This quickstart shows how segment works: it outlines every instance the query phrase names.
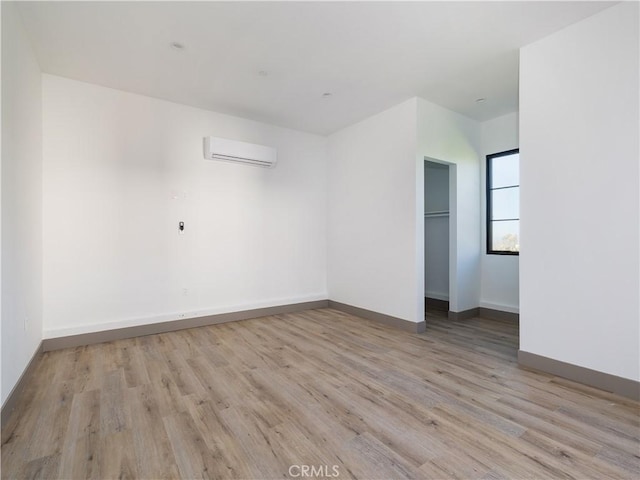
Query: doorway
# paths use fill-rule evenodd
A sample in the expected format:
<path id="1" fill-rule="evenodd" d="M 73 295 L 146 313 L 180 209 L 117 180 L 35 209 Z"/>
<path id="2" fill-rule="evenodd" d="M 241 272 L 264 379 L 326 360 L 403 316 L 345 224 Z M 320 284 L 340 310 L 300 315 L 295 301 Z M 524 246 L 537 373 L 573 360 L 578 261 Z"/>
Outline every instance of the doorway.
<path id="1" fill-rule="evenodd" d="M 442 316 L 447 316 L 450 306 L 450 197 L 451 165 L 425 160 L 424 165 L 424 217 L 425 301 L 425 308 L 427 315 Z"/>

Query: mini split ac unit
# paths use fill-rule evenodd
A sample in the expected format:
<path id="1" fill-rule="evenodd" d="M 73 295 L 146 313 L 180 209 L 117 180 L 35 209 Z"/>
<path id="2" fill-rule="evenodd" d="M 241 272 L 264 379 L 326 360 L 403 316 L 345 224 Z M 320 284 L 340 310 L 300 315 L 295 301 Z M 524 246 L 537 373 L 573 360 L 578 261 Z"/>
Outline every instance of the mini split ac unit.
<path id="1" fill-rule="evenodd" d="M 210 136 L 204 138 L 204 159 L 217 160 L 263 167 L 268 168 L 274 168 L 277 160 L 277 153 L 275 148 L 216 137 Z"/>

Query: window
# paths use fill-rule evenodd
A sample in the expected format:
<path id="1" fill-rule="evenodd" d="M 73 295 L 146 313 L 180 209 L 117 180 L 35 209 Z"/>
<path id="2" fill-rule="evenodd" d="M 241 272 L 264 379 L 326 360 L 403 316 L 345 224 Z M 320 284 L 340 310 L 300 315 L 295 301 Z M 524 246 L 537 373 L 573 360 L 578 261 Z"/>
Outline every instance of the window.
<path id="1" fill-rule="evenodd" d="M 487 254 L 518 255 L 520 243 L 519 234 L 519 149 L 487 155 Z"/>

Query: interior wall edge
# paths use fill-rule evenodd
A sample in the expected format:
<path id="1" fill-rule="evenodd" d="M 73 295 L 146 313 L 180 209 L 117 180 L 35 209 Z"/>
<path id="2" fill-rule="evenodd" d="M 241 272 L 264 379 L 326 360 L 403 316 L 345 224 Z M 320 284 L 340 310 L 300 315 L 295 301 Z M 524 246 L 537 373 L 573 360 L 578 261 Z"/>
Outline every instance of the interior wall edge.
<path id="1" fill-rule="evenodd" d="M 49 351 L 112 341 L 180 330 L 218 324 L 249 319 L 313 309 L 324 308 L 328 307 L 328 299 L 319 300 L 275 306 L 210 315 L 133 326 L 52 338 L 44 338 L 42 345 L 43 351 Z"/>
<path id="2" fill-rule="evenodd" d="M 635 400 L 640 400 L 640 382 L 635 380 L 629 379 L 564 362 L 540 355 L 525 351 L 519 349 L 518 354 L 518 364 L 522 367 L 551 374 L 593 387 L 620 395 Z"/>
<path id="3" fill-rule="evenodd" d="M 520 314 L 518 305 L 509 305 L 493 303 L 481 301 L 479 305 L 481 309 L 482 308 L 502 311 L 516 314 Z"/>
<path id="4" fill-rule="evenodd" d="M 255 302 L 223 306 L 225 307 L 203 309 L 180 312 L 175 312 L 145 317 L 137 317 L 107 322 L 87 324 L 54 328 L 45 328 L 43 332 L 43 339 L 47 339 L 108 331 L 133 327 L 141 327 L 173 321 L 181 321 L 198 318 L 247 311 L 257 311 L 268 308 L 326 300 L 328 297 L 327 293 L 317 293 L 317 294 L 275 299 L 269 301 Z"/>
<path id="5" fill-rule="evenodd" d="M 426 328 L 426 324 L 424 320 L 416 322 L 399 318 L 347 304 L 330 300 L 329 301 L 329 307 L 346 313 L 389 326 L 413 333 L 420 333 L 424 332 Z"/>
<path id="6" fill-rule="evenodd" d="M 43 341 L 41 341 L 32 356 L 28 364 L 2 405 L 0 416 L 0 425 L 5 425 L 8 421 L 12 413 L 17 405 L 28 379 L 34 371 L 37 364 L 37 361 L 43 351 Z"/>

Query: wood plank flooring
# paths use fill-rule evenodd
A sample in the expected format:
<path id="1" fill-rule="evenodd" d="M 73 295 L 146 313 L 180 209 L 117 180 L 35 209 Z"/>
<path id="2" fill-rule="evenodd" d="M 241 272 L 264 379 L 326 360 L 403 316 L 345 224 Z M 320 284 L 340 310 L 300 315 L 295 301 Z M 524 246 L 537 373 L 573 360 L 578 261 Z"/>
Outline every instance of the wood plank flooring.
<path id="1" fill-rule="evenodd" d="M 26 389 L 21 406 L 2 429 L 2 478 L 95 479 L 119 478 L 252 479 L 303 478 L 302 472 L 324 478 L 405 479 L 640 478 L 639 403 L 555 377 L 522 370 L 516 366 L 517 327 L 510 323 L 478 319 L 456 322 L 428 316 L 426 333 L 412 335 L 329 309 L 321 309 L 44 353 Z"/>

